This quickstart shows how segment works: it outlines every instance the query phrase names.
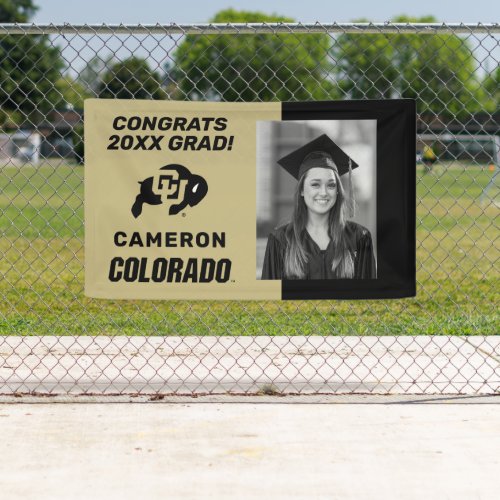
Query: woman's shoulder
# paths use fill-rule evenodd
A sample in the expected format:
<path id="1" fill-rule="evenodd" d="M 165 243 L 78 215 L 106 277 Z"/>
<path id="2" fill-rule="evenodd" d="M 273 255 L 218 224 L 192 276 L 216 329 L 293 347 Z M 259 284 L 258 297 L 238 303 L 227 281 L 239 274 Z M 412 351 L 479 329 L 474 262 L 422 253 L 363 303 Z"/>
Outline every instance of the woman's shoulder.
<path id="1" fill-rule="evenodd" d="M 346 231 L 348 235 L 354 237 L 356 240 L 364 238 L 368 238 L 371 239 L 371 234 L 369 230 L 365 227 L 353 221 L 347 221 L 346 226 Z"/>
<path id="2" fill-rule="evenodd" d="M 282 244 L 286 244 L 286 236 L 288 229 L 289 231 L 290 223 L 287 223 L 282 225 L 275 228 L 274 229 L 269 235 L 270 240 L 272 238 Z"/>

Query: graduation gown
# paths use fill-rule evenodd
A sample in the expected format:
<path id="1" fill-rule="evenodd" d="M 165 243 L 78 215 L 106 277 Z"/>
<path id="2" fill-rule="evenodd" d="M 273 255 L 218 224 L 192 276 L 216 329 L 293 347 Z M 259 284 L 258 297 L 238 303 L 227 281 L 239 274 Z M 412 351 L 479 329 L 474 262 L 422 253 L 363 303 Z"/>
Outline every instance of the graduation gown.
<path id="1" fill-rule="evenodd" d="M 354 279 L 376 278 L 376 268 L 371 235 L 367 228 L 348 220 L 345 229 L 348 245 L 354 257 Z M 306 275 L 304 279 L 339 279 L 337 272 L 331 269 L 333 257 L 333 244 L 331 239 L 326 250 L 321 250 L 305 229 L 303 242 L 307 253 L 308 261 L 306 265 Z M 284 261 L 287 242 L 286 237 L 286 230 L 289 225 L 285 225 L 278 228 L 269 235 L 265 255 L 262 273 L 262 279 L 291 279 L 284 276 Z"/>

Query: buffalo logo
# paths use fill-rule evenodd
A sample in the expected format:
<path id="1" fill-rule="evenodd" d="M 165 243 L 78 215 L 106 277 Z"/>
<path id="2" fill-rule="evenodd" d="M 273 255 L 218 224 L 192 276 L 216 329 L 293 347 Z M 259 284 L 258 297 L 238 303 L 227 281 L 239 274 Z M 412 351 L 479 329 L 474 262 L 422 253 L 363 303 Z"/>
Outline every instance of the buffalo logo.
<path id="1" fill-rule="evenodd" d="M 134 217 L 137 218 L 142 212 L 143 204 L 156 205 L 171 203 L 169 210 L 169 215 L 175 215 L 182 211 L 188 205 L 192 207 L 198 204 L 206 195 L 208 191 L 208 186 L 206 180 L 202 177 L 191 173 L 186 167 L 176 164 L 170 164 L 160 168 L 161 172 L 157 175 L 149 177 L 144 180 L 139 182 L 140 186 L 140 192 L 137 196 L 131 210 Z"/>

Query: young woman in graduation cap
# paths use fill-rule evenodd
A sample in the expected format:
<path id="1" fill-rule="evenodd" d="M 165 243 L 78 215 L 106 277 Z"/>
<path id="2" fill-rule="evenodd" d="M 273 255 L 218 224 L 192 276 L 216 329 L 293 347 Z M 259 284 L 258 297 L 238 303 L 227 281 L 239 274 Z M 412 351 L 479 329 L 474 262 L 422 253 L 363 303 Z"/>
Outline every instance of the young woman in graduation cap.
<path id="1" fill-rule="evenodd" d="M 277 161 L 280 165 L 298 180 L 294 201 L 293 221 L 276 229 L 268 238 L 261 279 L 363 279 L 376 277 L 376 269 L 371 236 L 369 231 L 361 225 L 347 220 L 348 204 L 352 215 L 354 204 L 351 177 L 352 170 L 358 167 L 356 163 L 325 134 Z M 340 175 L 349 174 L 349 202 L 340 181 Z"/>

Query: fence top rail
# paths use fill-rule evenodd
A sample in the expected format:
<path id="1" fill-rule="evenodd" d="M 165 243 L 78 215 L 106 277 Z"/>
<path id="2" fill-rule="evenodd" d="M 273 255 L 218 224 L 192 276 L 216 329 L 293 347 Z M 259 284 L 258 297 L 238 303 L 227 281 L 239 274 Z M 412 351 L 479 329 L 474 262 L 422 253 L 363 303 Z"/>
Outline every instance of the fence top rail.
<path id="1" fill-rule="evenodd" d="M 26 35 L 55 34 L 59 35 L 72 34 L 99 34 L 104 35 L 129 34 L 156 34 L 160 35 L 171 34 L 263 34 L 290 33 L 352 33 L 375 34 L 379 33 L 412 34 L 436 34 L 443 33 L 466 34 L 477 33 L 500 34 L 500 23 L 392 23 L 388 22 L 380 23 L 317 23 L 223 23 L 201 24 L 104 24 L 69 24 L 0 23 L 0 34 L 19 35 Z"/>

